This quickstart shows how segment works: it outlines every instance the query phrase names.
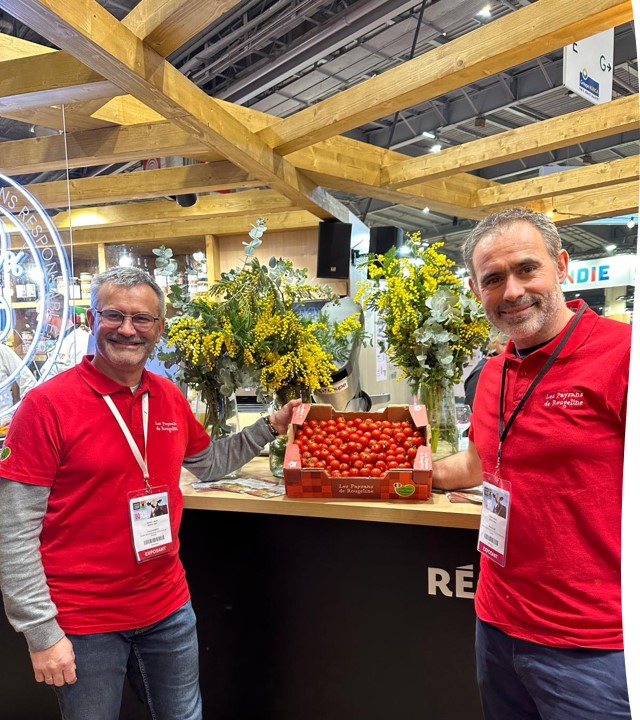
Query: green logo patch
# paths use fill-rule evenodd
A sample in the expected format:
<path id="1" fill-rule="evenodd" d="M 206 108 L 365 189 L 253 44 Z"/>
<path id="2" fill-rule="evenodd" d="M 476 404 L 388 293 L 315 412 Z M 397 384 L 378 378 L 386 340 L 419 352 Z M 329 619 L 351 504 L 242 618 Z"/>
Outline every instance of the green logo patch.
<path id="1" fill-rule="evenodd" d="M 11 449 L 10 448 L 5 446 L 0 453 L 0 460 L 4 460 L 8 458 L 9 457 L 11 453 Z"/>
<path id="2" fill-rule="evenodd" d="M 394 483 L 394 490 L 396 494 L 402 497 L 409 497 L 415 493 L 415 486 L 412 484 L 405 484 L 401 485 L 398 483 Z"/>

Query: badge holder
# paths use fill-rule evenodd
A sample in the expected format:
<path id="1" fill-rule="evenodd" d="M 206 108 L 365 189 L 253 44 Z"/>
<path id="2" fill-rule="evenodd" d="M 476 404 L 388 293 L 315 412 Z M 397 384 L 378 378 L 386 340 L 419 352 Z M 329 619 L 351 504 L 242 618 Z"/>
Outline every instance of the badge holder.
<path id="1" fill-rule="evenodd" d="M 173 548 L 173 542 L 170 521 L 168 490 L 167 486 L 150 487 L 150 492 L 132 492 L 128 494 L 129 515 L 133 546 L 137 562 L 144 562 L 170 553 Z"/>
<path id="2" fill-rule="evenodd" d="M 511 506 L 511 483 L 493 474 L 485 472 L 483 476 L 483 501 L 477 550 L 502 567 L 506 566 L 508 529 Z"/>

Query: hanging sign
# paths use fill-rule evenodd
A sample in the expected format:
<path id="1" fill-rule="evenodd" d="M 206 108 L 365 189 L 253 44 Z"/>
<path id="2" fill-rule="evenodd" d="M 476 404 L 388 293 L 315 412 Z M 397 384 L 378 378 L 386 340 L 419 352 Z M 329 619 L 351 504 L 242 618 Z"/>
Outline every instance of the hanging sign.
<path id="1" fill-rule="evenodd" d="M 614 27 L 607 30 L 564 47 L 563 83 L 570 90 L 594 104 L 606 103 L 612 100 L 614 34 Z"/>

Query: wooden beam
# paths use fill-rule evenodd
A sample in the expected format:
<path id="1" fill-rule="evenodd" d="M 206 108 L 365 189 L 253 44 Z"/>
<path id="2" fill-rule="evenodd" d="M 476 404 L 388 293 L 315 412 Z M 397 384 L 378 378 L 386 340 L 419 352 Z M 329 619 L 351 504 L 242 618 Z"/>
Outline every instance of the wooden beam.
<path id="1" fill-rule="evenodd" d="M 200 0 L 141 0 L 122 21 L 122 25 L 127 28 L 162 56 L 166 57 L 236 4 L 239 0 L 227 0 L 223 2 L 207 3 Z M 69 108 L 71 115 L 90 116 L 105 123 L 130 124 L 158 121 L 165 118 L 141 103 L 131 95 L 127 95 L 124 103 L 121 98 L 115 98 L 118 102 L 108 102 L 80 103 Z"/>
<path id="2" fill-rule="evenodd" d="M 92 119 L 112 123 L 119 125 L 131 125 L 144 123 L 161 122 L 165 119 L 158 113 L 145 105 L 130 95 L 126 95 L 113 98 L 106 103 L 102 104 L 99 108 L 93 111 L 91 115 Z"/>
<path id="3" fill-rule="evenodd" d="M 255 187 L 261 183 L 255 180 L 248 179 L 247 173 L 226 161 L 213 163 L 190 165 L 137 172 L 69 180 L 68 187 L 66 180 L 32 184 L 26 187 L 45 208 L 66 208 L 68 199 L 71 207 L 79 207 L 99 203 L 112 203 L 178 195 L 188 193 L 202 193 L 231 189 Z"/>
<path id="4" fill-rule="evenodd" d="M 421 192 L 407 192 L 368 185 L 349 179 L 339 178 L 314 171 L 307 171 L 308 176 L 317 183 L 338 190 L 358 195 L 362 195 L 421 210 L 427 207 L 434 211 L 472 219 L 479 219 L 487 213 L 480 208 L 470 207 L 470 194 L 447 194 L 447 185 L 446 180 L 439 191 L 435 191 L 433 186 L 426 185 Z"/>
<path id="5" fill-rule="evenodd" d="M 70 168 L 130 161 L 144 158 L 196 154 L 204 150 L 201 141 L 190 133 L 166 122 L 116 128 L 108 128 L 67 135 L 67 151 L 65 155 L 65 137 L 56 135 L 0 143 L 0 171 L 13 175 L 59 169 L 65 167 L 67 157 Z"/>
<path id="6" fill-rule="evenodd" d="M 10 35 L 4 33 L 0 33 L 0 62 L 37 55 L 54 53 L 58 52 L 57 50 Z"/>
<path id="7" fill-rule="evenodd" d="M 218 19 L 232 8 L 239 4 L 240 0 L 218 0 L 214 2 L 204 2 L 200 0 L 141 0 L 122 21 L 125 26 L 163 57 L 168 56 Z"/>
<path id="8" fill-rule="evenodd" d="M 567 194 L 553 198 L 552 204 L 556 212 L 553 216 L 554 223 L 561 225 L 573 224 L 601 218 L 614 217 L 621 214 L 638 213 L 638 182 L 629 182 L 600 188 L 595 188 L 583 192 Z"/>
<path id="9" fill-rule="evenodd" d="M 0 113 L 0 116 L 26 123 L 60 131 L 75 132 L 81 130 L 98 129 L 113 125 L 112 123 L 79 114 L 69 112 L 66 107 L 64 118 L 61 107 L 48 107 L 18 110 L 14 111 L 6 109 Z"/>
<path id="10" fill-rule="evenodd" d="M 502 184 L 478 191 L 475 204 L 480 207 L 494 207 L 514 205 L 535 199 L 548 198 L 578 191 L 582 191 L 630 182 L 638 182 L 640 158 L 636 155 L 628 158 L 581 167 L 521 181 Z"/>
<path id="11" fill-rule="evenodd" d="M 286 196 L 301 208 L 307 209 L 323 218 L 335 216 L 345 220 L 348 216 L 348 210 L 320 188 L 316 187 L 293 166 L 270 149 L 266 144 L 248 130 L 230 114 L 225 112 L 181 73 L 140 40 L 94 0 L 1 0 L 0 6 L 29 26 L 80 59 L 93 69 L 186 131 L 194 133 L 204 144 L 219 152 L 252 175 L 261 178 L 275 190 Z"/>
<path id="12" fill-rule="evenodd" d="M 285 155 L 356 127 L 426 101 L 542 55 L 576 41 L 633 19 L 631 0 L 592 0 L 583 3 L 572 0 L 539 0 L 534 3 L 498 19 L 478 29 L 292 115 L 260 133 L 263 140 L 280 154 Z"/>
<path id="13" fill-rule="evenodd" d="M 128 226 L 182 219 L 242 216 L 249 214 L 255 217 L 270 212 L 280 212 L 292 209 L 293 205 L 291 200 L 272 190 L 249 190 L 244 192 L 200 196 L 193 207 L 181 207 L 175 201 L 168 199 L 161 201 L 102 206 L 72 210 L 70 213 L 61 213 L 54 218 L 55 225 L 59 228 L 101 228 L 107 226 Z"/>
<path id="14" fill-rule="evenodd" d="M 240 234 L 248 231 L 257 217 L 254 213 L 245 216 L 231 217 L 212 217 L 204 219 L 183 220 L 122 227 L 80 228 L 73 231 L 73 245 L 86 245 L 100 242 L 111 243 L 158 242 L 170 245 L 172 239 L 185 237 L 200 236 L 213 233 L 218 236 Z M 317 217 L 305 211 L 281 212 L 266 213 L 265 216 L 270 230 L 297 230 L 317 226 L 320 221 Z"/>
<path id="15" fill-rule="evenodd" d="M 447 149 L 439 153 L 403 160 L 381 170 L 381 184 L 393 188 L 405 187 L 425 179 L 432 179 L 448 175 L 454 172 L 467 172 L 495 164 L 496 160 L 506 162 L 619 133 L 638 129 L 640 125 L 640 108 L 638 94 L 619 98 L 606 103 L 476 140 Z"/>
<path id="16" fill-rule="evenodd" d="M 384 164 L 396 162 L 403 156 L 399 153 L 342 137 L 336 137 L 292 154 L 288 159 L 319 185 L 333 189 L 405 205 L 422 210 L 426 206 L 435 211 L 476 219 L 484 215 L 482 210 L 471 207 L 473 198 L 479 190 L 493 187 L 496 183 L 467 174 L 462 174 L 423 183 L 402 191 L 379 186 L 379 168 Z"/>
<path id="17" fill-rule="evenodd" d="M 39 107 L 91 99 L 112 97 L 122 92 L 112 83 L 103 79 L 98 73 L 84 66 L 73 57 L 63 52 L 57 52 L 21 58 L 0 63 L 0 112 Z"/>

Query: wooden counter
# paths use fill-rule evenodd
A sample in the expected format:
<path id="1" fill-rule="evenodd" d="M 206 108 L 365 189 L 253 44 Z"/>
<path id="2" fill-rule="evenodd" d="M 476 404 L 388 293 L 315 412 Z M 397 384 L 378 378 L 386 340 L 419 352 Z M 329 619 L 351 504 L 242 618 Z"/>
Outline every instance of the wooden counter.
<path id="1" fill-rule="evenodd" d="M 185 509 L 193 509 L 253 513 L 381 522 L 467 529 L 478 529 L 481 506 L 469 503 L 451 503 L 444 494 L 435 492 L 428 500 L 423 502 L 400 500 L 395 502 L 352 500 L 292 499 L 285 496 L 267 499 L 259 498 L 248 495 L 223 491 L 197 491 L 192 489 L 191 484 L 196 478 L 184 469 L 181 477 Z M 275 480 L 268 470 L 268 459 L 259 457 L 246 464 L 239 473 L 239 477 L 251 477 L 266 480 Z"/>

